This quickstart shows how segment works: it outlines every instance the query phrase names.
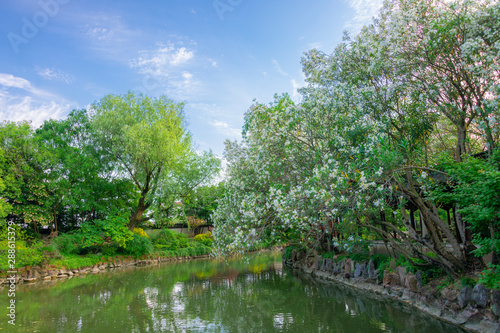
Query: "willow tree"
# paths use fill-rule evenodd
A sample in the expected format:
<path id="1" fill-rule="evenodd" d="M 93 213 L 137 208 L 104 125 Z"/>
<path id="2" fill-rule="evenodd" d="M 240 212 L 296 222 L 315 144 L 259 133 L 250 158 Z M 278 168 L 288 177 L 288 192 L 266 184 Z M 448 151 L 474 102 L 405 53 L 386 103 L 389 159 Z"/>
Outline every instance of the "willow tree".
<path id="1" fill-rule="evenodd" d="M 159 189 L 162 178 L 167 176 L 170 170 L 177 168 L 179 163 L 183 161 L 185 155 L 191 152 L 191 138 L 185 127 L 183 111 L 183 103 L 178 103 L 164 96 L 153 98 L 132 93 L 122 95 L 107 95 L 98 102 L 92 105 L 91 112 L 92 122 L 96 131 L 97 139 L 102 148 L 113 156 L 118 178 L 130 178 L 134 184 L 137 191 L 137 199 L 132 210 L 128 226 L 132 228 L 149 218 L 145 213 L 152 205 Z"/>

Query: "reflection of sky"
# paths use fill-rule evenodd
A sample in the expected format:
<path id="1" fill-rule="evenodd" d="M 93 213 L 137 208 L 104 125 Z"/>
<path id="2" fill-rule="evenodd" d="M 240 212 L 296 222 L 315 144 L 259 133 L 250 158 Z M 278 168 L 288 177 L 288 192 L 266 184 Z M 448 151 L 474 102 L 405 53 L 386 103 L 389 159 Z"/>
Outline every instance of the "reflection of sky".
<path id="1" fill-rule="evenodd" d="M 293 324 L 293 317 L 291 313 L 279 313 L 273 316 L 273 324 L 274 328 L 281 330 L 285 328 L 287 324 Z"/>
<path id="2" fill-rule="evenodd" d="M 170 295 L 171 304 L 167 303 L 159 303 L 157 300 L 160 292 L 158 288 L 145 287 L 143 291 L 146 303 L 151 310 L 159 309 L 159 311 L 153 311 L 151 317 L 154 324 L 154 331 L 171 332 L 179 332 L 198 331 L 210 332 L 214 331 L 219 332 L 226 332 L 221 325 L 204 320 L 198 317 L 192 318 L 184 318 L 179 315 L 185 313 L 185 298 L 184 293 L 186 290 L 186 286 L 183 282 L 179 282 L 174 285 Z M 168 318 L 164 317 L 171 313 L 175 316 Z"/>

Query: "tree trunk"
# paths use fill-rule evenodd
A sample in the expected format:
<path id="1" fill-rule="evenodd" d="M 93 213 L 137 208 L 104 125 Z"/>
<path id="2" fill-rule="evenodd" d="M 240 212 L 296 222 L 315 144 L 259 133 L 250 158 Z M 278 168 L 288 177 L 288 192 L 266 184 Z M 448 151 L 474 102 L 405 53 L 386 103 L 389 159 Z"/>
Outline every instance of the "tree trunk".
<path id="1" fill-rule="evenodd" d="M 466 154 L 466 145 L 467 131 L 465 123 L 465 119 L 464 121 L 463 119 L 459 125 L 457 125 L 457 141 L 455 155 L 455 160 L 458 162 L 462 162 L 462 155 Z"/>

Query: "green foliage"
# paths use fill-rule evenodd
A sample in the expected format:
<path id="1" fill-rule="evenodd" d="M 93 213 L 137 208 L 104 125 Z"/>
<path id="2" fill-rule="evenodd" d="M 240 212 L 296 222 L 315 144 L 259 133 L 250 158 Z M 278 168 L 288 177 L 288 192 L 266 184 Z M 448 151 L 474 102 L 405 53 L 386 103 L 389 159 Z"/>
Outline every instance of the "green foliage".
<path id="1" fill-rule="evenodd" d="M 321 254 L 322 258 L 329 259 L 333 259 L 334 255 L 335 257 L 335 252 L 326 252 Z"/>
<path id="2" fill-rule="evenodd" d="M 442 163 L 449 175 L 449 184 L 453 184 L 453 189 L 451 192 L 446 189 L 441 187 L 437 188 L 434 192 L 435 197 L 441 199 L 458 203 L 460 208 L 459 211 L 474 233 L 474 242 L 480 247 L 475 252 L 477 256 L 483 256 L 493 251 L 500 254 L 500 151 L 496 150 L 493 155 L 486 159 L 469 157 L 460 163 L 448 160 Z"/>
<path id="3" fill-rule="evenodd" d="M 176 235 L 179 234 L 175 232 L 168 229 L 163 229 L 158 233 L 152 237 L 152 244 L 153 242 L 155 248 L 167 250 L 172 251 L 174 251 L 179 248 L 179 237 Z"/>
<path id="4" fill-rule="evenodd" d="M 189 243 L 189 239 L 188 239 L 187 235 L 186 235 L 182 233 L 175 233 L 175 237 L 177 238 L 178 244 L 178 248 L 180 249 L 188 247 Z"/>
<path id="5" fill-rule="evenodd" d="M 129 223 L 129 227 L 135 227 L 144 221 L 141 217 L 152 204 L 164 196 L 166 190 L 162 183 L 169 180 L 169 176 L 176 171 L 186 158 L 193 155 L 190 136 L 184 126 L 183 103 L 177 103 L 163 96 L 156 98 L 150 98 L 141 94 L 129 93 L 125 95 L 107 95 L 92 107 L 93 113 L 91 117 L 93 127 L 100 146 L 114 157 L 114 165 L 132 179 L 138 194 Z"/>
<path id="6" fill-rule="evenodd" d="M 11 226 L 10 229 L 6 226 L 0 228 L 0 270 L 12 270 L 10 266 L 12 264 L 16 268 L 27 266 L 33 266 L 41 264 L 47 257 L 43 251 L 43 243 L 26 235 L 26 231 L 17 226 Z"/>
<path id="7" fill-rule="evenodd" d="M 455 282 L 453 278 L 449 276 L 446 276 L 441 282 L 438 286 L 437 288 L 438 292 L 447 287 L 453 286 Z"/>
<path id="8" fill-rule="evenodd" d="M 124 253 L 129 254 L 136 256 L 148 255 L 153 253 L 154 249 L 153 244 L 149 238 L 145 237 L 135 234 L 133 234 L 132 238 L 128 240 L 123 248 Z"/>
<path id="9" fill-rule="evenodd" d="M 186 215 L 195 216 L 201 219 L 206 220 L 209 224 L 213 224 L 212 218 L 212 214 L 218 206 L 218 200 L 224 196 L 224 183 L 220 183 L 217 185 L 209 185 L 197 187 L 192 195 L 187 198 L 184 201 Z"/>
<path id="10" fill-rule="evenodd" d="M 100 263 L 102 258 L 100 255 L 94 255 L 90 254 L 83 256 L 71 254 L 55 260 L 50 263 L 58 268 L 62 268 L 64 267 L 67 269 L 78 269 L 84 267 L 88 267 Z"/>
<path id="11" fill-rule="evenodd" d="M 107 244 L 113 243 L 118 246 L 126 248 L 129 241 L 132 240 L 134 234 L 125 226 L 129 223 L 128 214 L 124 213 L 118 213 L 109 216 L 106 220 L 97 220 L 83 224 L 79 232 L 82 236 L 83 240 L 83 247 L 89 247 L 94 246 L 101 247 Z"/>
<path id="12" fill-rule="evenodd" d="M 402 0 L 385 2 L 379 16 L 355 37 L 346 36 L 331 54 L 312 49 L 301 58 L 307 86 L 299 90 L 303 98 L 297 104 L 286 94 L 276 95 L 270 104 L 255 102 L 246 113 L 242 143 L 226 142 L 225 155 L 228 161 L 226 191 L 214 213 L 216 250 L 220 254 L 248 249 L 263 238 L 303 245 L 311 250 L 323 249 L 334 237 L 339 239 L 334 245 L 342 251 L 368 253 L 365 239 L 378 235 L 397 247 L 423 257 L 421 243 L 438 255 L 429 261 L 455 277 L 467 270 L 471 253 L 461 248 L 454 225 L 446 221 L 446 212 L 438 209 L 444 204 L 454 204 L 453 200 L 432 200 L 429 195 L 437 183 L 445 183 L 448 175 L 436 163 L 440 154 L 452 155 L 457 163 L 486 146 L 491 153 L 498 146 L 499 134 L 498 125 L 500 100 L 496 76 L 500 68 L 498 60 L 498 44 L 492 45 L 498 38 L 500 6 L 494 1 L 454 1 L 444 4 L 438 1 Z M 482 245 L 481 252 L 497 248 L 498 231 L 494 227 L 490 237 L 483 236 L 486 221 L 498 220 L 499 187 L 492 166 L 485 176 L 474 178 L 481 183 L 475 195 L 466 194 L 471 201 L 460 206 L 462 213 L 477 218 L 476 240 Z M 421 224 L 428 225 L 425 243 L 405 208 L 409 204 L 421 213 Z M 465 226 L 457 216 L 458 231 Z M 443 238 L 449 246 L 443 246 Z"/>
<path id="13" fill-rule="evenodd" d="M 500 290 L 500 265 L 488 264 L 488 268 L 484 270 L 483 271 L 480 276 L 478 282 L 485 285 L 486 287 L 494 289 Z"/>
<path id="14" fill-rule="evenodd" d="M 208 247 L 212 247 L 211 246 L 213 242 L 213 237 L 211 232 L 209 231 L 208 231 L 205 233 L 197 235 L 194 237 L 194 241 L 199 242 L 203 244 Z"/>
<path id="15" fill-rule="evenodd" d="M 358 254 L 361 256 L 367 257 L 369 251 L 369 247 L 370 241 L 367 240 L 357 235 L 350 235 L 347 239 L 335 240 L 333 244 L 336 248 L 338 248 L 342 251 L 353 255 Z"/>
<path id="16" fill-rule="evenodd" d="M 461 289 L 465 287 L 469 287 L 473 288 L 477 283 L 477 280 L 470 277 L 461 277 L 460 280 L 460 287 Z"/>
<path id="17" fill-rule="evenodd" d="M 371 258 L 373 261 L 376 268 L 379 268 L 386 263 L 388 264 L 392 259 L 393 258 L 388 255 L 383 254 L 379 254 L 371 256 Z"/>
<path id="18" fill-rule="evenodd" d="M 51 243 L 56 250 L 63 254 L 77 254 L 82 249 L 84 242 L 84 236 L 79 233 L 66 233 L 58 236 L 53 239 Z"/>

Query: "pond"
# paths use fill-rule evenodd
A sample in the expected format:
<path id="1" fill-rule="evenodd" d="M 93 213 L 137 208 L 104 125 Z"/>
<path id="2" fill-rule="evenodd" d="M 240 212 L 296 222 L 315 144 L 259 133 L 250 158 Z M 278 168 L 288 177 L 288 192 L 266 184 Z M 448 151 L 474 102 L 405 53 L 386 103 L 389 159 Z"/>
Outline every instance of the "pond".
<path id="1" fill-rule="evenodd" d="M 205 260 L 114 270 L 99 274 L 76 277 L 68 280 L 17 286 L 16 299 L 16 327 L 7 323 L 8 319 L 4 314 L 0 318 L 0 332 L 122 332 L 357 332 L 463 332 L 458 328 L 448 325 L 400 303 L 385 300 L 381 301 L 347 287 L 322 283 L 282 268 L 280 254 L 274 253 L 224 261 Z M 0 300 L 2 312 L 6 314 L 7 296 L 4 287 Z"/>

